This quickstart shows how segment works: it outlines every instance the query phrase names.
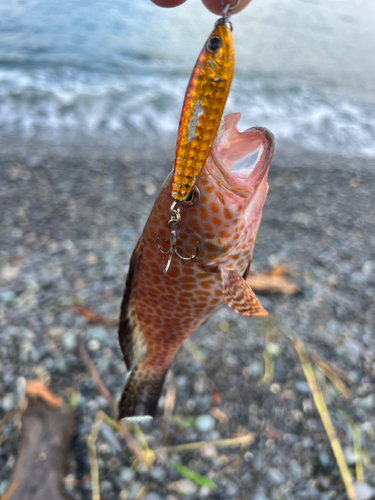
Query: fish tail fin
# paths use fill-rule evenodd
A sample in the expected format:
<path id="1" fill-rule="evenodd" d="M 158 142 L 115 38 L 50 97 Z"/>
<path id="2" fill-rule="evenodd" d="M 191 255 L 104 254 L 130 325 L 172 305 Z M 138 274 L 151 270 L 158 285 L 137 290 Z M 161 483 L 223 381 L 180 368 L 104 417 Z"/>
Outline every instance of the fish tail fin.
<path id="1" fill-rule="evenodd" d="M 162 368 L 158 370 L 150 369 L 149 366 L 145 367 L 143 361 L 133 367 L 127 379 L 119 405 L 119 420 L 126 417 L 147 416 L 155 417 L 157 405 L 161 392 L 165 376 L 167 372 L 168 368 Z"/>

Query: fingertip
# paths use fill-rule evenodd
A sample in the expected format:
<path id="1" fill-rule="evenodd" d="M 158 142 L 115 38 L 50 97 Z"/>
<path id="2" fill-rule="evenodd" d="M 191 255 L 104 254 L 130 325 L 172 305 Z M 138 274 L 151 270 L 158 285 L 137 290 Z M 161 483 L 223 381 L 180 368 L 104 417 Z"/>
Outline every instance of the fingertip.
<path id="1" fill-rule="evenodd" d="M 151 2 L 160 7 L 167 8 L 171 8 L 176 7 L 184 3 L 185 3 L 186 0 L 151 0 Z"/>

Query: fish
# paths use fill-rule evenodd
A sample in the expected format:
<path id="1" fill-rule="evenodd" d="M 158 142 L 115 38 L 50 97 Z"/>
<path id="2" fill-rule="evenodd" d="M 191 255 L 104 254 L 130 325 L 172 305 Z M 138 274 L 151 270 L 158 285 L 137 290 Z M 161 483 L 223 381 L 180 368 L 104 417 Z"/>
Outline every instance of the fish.
<path id="1" fill-rule="evenodd" d="M 210 152 L 220 124 L 233 77 L 235 57 L 231 31 L 222 20 L 219 20 L 203 47 L 190 78 L 183 103 L 177 138 L 173 173 L 172 196 L 175 200 L 182 201 L 188 197 L 193 188 Z"/>
<path id="2" fill-rule="evenodd" d="M 120 313 L 119 342 L 128 372 L 126 381 L 119 405 L 119 418 L 147 416 L 154 417 L 165 377 L 173 357 L 182 344 L 212 313 L 226 302 L 234 311 L 245 316 L 264 316 L 268 314 L 246 281 L 252 259 L 255 241 L 268 189 L 267 176 L 274 149 L 274 138 L 271 132 L 261 127 L 254 127 L 239 133 L 237 128 L 240 112 L 225 116 L 205 166 L 190 195 L 181 206 L 182 219 L 179 234 L 180 252 L 191 253 L 198 239 L 200 247 L 199 255 L 192 261 L 174 259 L 167 275 L 160 274 L 160 255 L 155 246 L 155 234 L 159 229 L 160 222 L 168 216 L 170 209 L 170 191 L 174 174 L 169 174 L 163 184 L 131 258 Z M 169 240 L 169 232 L 166 228 L 160 231 L 160 240 L 166 245 Z"/>

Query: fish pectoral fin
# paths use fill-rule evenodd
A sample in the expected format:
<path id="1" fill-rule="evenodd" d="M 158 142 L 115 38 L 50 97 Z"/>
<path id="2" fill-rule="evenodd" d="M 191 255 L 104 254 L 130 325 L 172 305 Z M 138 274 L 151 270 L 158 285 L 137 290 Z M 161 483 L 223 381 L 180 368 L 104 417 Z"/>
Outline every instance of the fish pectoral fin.
<path id="1" fill-rule="evenodd" d="M 246 316 L 268 316 L 268 312 L 263 308 L 254 292 L 243 278 L 235 271 L 221 266 L 220 268 L 221 272 L 222 290 L 224 297 L 229 307 L 239 314 Z"/>

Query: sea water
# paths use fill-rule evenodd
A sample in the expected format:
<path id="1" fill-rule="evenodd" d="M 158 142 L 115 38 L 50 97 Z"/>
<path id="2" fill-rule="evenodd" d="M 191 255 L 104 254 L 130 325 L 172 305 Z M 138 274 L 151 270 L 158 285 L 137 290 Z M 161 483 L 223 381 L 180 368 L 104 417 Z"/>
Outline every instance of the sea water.
<path id="1" fill-rule="evenodd" d="M 189 76 L 197 57 L 217 18 L 206 10 L 199 0 L 189 0 L 177 9 L 160 9 L 148 0 L 13 0 L 0 2 L 0 151 L 30 143 L 93 150 L 120 157 L 158 155 L 173 151 L 182 103 Z M 375 157 L 375 59 L 373 55 L 375 44 L 375 1 L 367 0 L 254 0 L 245 10 L 232 18 L 236 58 L 235 74 L 225 113 L 241 111 L 240 130 L 256 125 L 268 127 L 278 139 L 284 139 L 313 150 L 333 152 L 348 156 Z"/>

